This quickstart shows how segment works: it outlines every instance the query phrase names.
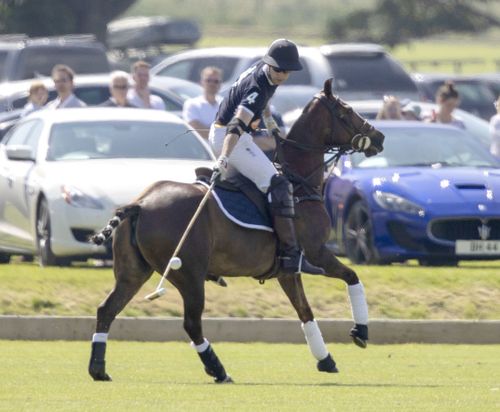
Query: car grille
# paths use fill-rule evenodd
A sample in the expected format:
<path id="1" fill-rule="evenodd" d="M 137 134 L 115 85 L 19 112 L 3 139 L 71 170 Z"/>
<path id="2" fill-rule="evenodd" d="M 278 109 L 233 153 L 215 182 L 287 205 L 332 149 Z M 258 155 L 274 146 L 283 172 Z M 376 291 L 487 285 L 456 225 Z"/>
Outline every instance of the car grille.
<path id="1" fill-rule="evenodd" d="M 489 219 L 469 218 L 464 218 L 460 219 L 454 219 L 438 220 L 431 222 L 430 231 L 433 237 L 439 240 L 450 241 L 455 241 L 459 239 L 464 240 L 500 240 L 500 219 L 498 218 Z"/>

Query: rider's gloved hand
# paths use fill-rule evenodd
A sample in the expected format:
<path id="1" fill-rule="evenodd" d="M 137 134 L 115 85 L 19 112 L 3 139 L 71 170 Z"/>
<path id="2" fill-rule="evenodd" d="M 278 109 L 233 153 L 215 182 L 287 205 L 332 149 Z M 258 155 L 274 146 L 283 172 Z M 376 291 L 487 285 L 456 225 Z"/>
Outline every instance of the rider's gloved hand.
<path id="1" fill-rule="evenodd" d="M 215 164 L 212 169 L 213 171 L 211 179 L 212 183 L 220 174 L 221 180 L 223 180 L 226 178 L 228 167 L 228 160 L 227 156 L 221 155 L 217 160 Z"/>

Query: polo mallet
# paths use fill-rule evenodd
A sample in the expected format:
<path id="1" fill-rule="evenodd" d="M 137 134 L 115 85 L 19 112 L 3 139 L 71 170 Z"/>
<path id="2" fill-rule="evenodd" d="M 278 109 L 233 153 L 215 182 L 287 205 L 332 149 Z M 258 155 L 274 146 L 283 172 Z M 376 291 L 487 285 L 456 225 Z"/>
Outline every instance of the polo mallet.
<path id="1" fill-rule="evenodd" d="M 171 269 L 178 270 L 182 265 L 182 260 L 176 256 L 180 250 L 192 227 L 196 221 L 204 206 L 215 184 L 215 179 L 213 178 L 211 183 L 208 189 L 197 208 L 178 244 L 171 257 L 157 287 L 155 291 L 145 296 L 145 299 L 151 301 L 158 298 L 162 296 L 166 293 L 166 288 L 162 287 L 163 283 Z"/>

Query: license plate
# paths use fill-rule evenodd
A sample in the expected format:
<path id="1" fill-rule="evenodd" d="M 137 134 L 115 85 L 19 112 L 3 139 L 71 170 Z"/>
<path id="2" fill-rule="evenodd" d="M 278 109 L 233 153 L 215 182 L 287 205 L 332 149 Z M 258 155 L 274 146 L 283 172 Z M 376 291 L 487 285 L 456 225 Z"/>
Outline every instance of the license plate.
<path id="1" fill-rule="evenodd" d="M 500 241 L 494 240 L 457 240 L 455 246 L 455 253 L 458 255 L 500 255 Z"/>

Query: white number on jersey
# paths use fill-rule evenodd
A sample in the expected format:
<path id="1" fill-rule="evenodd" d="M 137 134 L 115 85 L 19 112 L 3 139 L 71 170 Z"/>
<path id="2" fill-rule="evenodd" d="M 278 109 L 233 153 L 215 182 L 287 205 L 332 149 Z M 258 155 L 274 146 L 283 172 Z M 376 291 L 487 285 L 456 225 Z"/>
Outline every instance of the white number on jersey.
<path id="1" fill-rule="evenodd" d="M 251 105 L 253 105 L 255 102 L 258 96 L 258 93 L 256 92 L 254 92 L 247 96 L 247 98 L 245 100 Z"/>

